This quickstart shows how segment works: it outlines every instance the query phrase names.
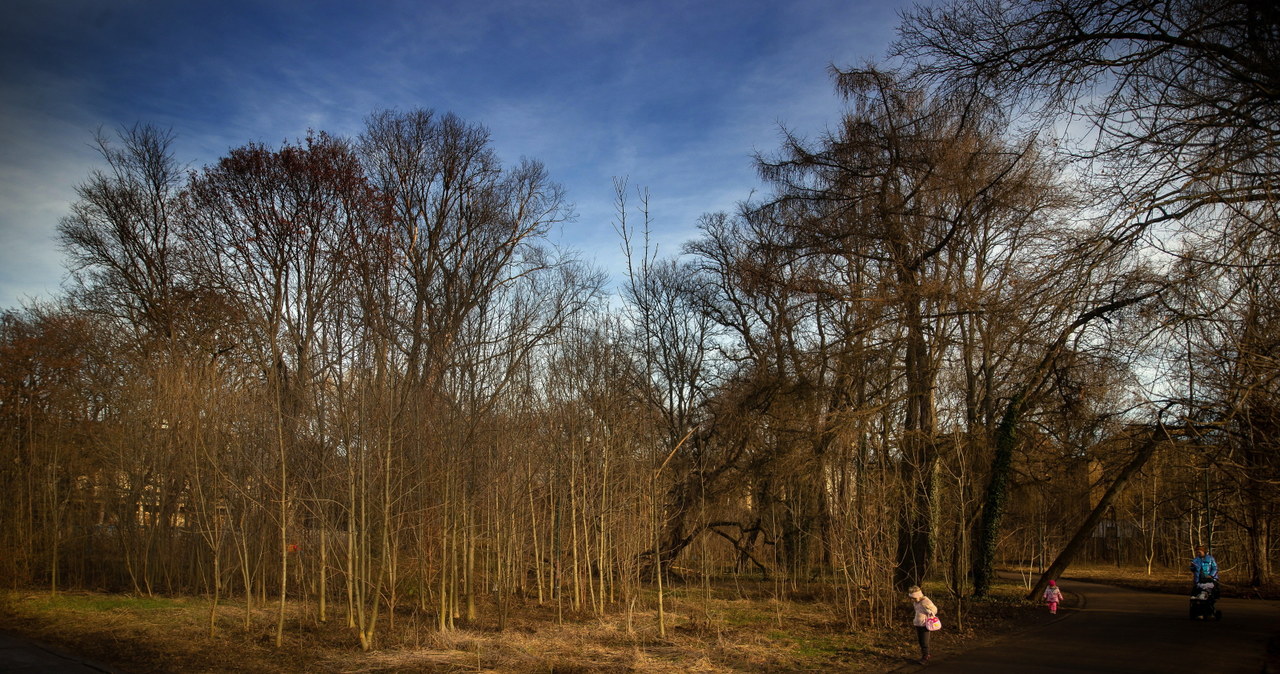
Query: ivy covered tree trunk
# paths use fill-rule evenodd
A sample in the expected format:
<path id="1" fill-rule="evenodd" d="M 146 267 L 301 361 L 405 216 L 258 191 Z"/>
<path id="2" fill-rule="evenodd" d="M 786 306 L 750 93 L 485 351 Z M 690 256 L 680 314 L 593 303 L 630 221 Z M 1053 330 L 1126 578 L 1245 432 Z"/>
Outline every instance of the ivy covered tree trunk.
<path id="1" fill-rule="evenodd" d="M 974 543 L 972 570 L 975 596 L 984 596 L 989 592 L 994 576 L 994 562 L 1001 524 L 1008 496 L 1008 485 L 1012 462 L 1012 455 L 1017 442 L 1016 428 L 1023 409 L 1024 396 L 1020 394 L 1011 400 L 997 429 L 995 441 L 995 450 L 982 513 Z"/>
<path id="2" fill-rule="evenodd" d="M 994 561 L 1008 494 L 1008 484 L 1012 462 L 1012 455 L 1017 443 L 1017 427 L 1027 407 L 1027 403 L 1046 382 L 1052 365 L 1065 348 L 1068 341 L 1077 331 L 1096 319 L 1137 304 L 1162 292 L 1166 284 L 1158 284 L 1145 292 L 1127 297 L 1114 298 L 1079 315 L 1059 333 L 1021 390 L 1011 398 L 995 434 L 995 451 L 983 509 L 975 542 L 972 563 L 975 596 L 981 597 L 988 593 L 994 577 Z M 1139 274 L 1139 281 L 1146 281 Z"/>

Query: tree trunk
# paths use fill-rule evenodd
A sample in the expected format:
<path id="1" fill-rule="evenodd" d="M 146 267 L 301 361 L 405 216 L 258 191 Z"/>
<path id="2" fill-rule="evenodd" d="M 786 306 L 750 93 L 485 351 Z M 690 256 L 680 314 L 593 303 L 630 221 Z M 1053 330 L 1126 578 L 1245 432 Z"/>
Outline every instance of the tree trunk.
<path id="1" fill-rule="evenodd" d="M 1095 527 L 1110 506 L 1113 499 L 1124 487 L 1133 474 L 1142 468 L 1153 454 L 1164 434 L 1164 428 L 1151 431 L 1150 437 L 1146 438 L 1133 457 L 1123 468 L 1078 529 L 1069 542 L 1044 572 L 1026 597 L 1029 601 L 1038 598 L 1048 585 L 1049 580 L 1055 579 L 1067 569 L 1076 553 L 1092 535 Z"/>
<path id="2" fill-rule="evenodd" d="M 1008 497 L 1008 484 L 1013 452 L 1017 442 L 1016 429 L 1023 407 L 1023 396 L 1020 394 L 1010 401 L 998 428 L 995 439 L 995 450 L 982 513 L 977 534 L 974 539 L 974 548 L 972 556 L 974 591 L 975 596 L 986 596 L 994 578 L 994 562 L 1005 502 Z"/>

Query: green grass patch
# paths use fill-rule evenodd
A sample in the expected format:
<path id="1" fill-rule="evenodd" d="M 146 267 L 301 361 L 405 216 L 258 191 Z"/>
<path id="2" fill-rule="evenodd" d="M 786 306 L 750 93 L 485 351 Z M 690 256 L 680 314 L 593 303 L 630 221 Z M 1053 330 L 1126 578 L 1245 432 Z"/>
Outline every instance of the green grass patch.
<path id="1" fill-rule="evenodd" d="M 799 656 L 809 658 L 819 657 L 828 658 L 836 655 L 852 653 L 862 650 L 861 644 L 854 643 L 849 636 L 813 636 L 811 637 L 801 637 L 796 640 L 796 652 Z"/>
<path id="2" fill-rule="evenodd" d="M 152 597 L 133 597 L 125 595 L 98 595 L 92 596 L 73 594 L 60 594 L 45 597 L 32 603 L 39 610 L 85 612 L 102 612 L 119 610 L 134 611 L 149 611 L 169 609 L 189 608 L 192 601 Z"/>
<path id="3" fill-rule="evenodd" d="M 847 635 L 812 634 L 796 633 L 774 630 L 767 633 L 767 637 L 778 645 L 783 647 L 790 648 L 796 655 L 807 658 L 820 657 L 827 657 L 838 654 L 854 652 L 862 650 L 864 645 L 854 642 L 852 637 Z"/>

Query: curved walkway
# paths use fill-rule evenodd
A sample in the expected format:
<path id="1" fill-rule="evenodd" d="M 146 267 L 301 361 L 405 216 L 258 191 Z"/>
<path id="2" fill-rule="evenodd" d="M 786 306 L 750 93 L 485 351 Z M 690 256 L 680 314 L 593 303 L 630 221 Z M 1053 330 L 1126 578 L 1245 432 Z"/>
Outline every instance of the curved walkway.
<path id="1" fill-rule="evenodd" d="M 1153 593 L 1066 579 L 1061 584 L 1074 606 L 1060 611 L 1057 619 L 972 651 L 935 660 L 928 665 L 905 668 L 900 671 L 1020 673 L 1030 672 L 1151 673 L 1187 672 L 1240 673 L 1280 672 L 1266 664 L 1268 643 L 1280 637 L 1280 602 L 1242 599 L 1219 599 L 1216 608 L 1224 613 L 1221 621 L 1189 620 L 1189 600 L 1186 596 Z"/>
<path id="2" fill-rule="evenodd" d="M 7 673 L 54 674 L 94 674 L 113 673 L 115 670 L 62 652 L 33 642 L 23 637 L 0 631 L 0 672 Z"/>

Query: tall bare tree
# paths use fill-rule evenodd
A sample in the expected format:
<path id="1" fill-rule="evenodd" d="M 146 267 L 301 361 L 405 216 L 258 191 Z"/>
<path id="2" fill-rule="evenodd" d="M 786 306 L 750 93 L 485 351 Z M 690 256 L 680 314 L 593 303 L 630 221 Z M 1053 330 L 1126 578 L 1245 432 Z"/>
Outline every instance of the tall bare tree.
<path id="1" fill-rule="evenodd" d="M 345 279 L 349 265 L 345 249 L 374 207 L 359 161 L 347 143 L 320 133 L 274 151 L 259 145 L 240 147 L 193 179 L 190 191 L 189 237 L 200 258 L 200 280 L 227 296 L 249 323 L 248 356 L 266 382 L 263 400 L 271 414 L 265 438 L 275 448 L 274 467 L 279 570 L 279 610 L 276 631 L 276 645 L 282 643 L 287 594 L 291 525 L 296 504 L 289 469 L 292 455 L 316 444 L 303 441 L 310 427 L 309 390 L 315 385 L 322 370 L 318 348 L 319 326 Z"/>
<path id="2" fill-rule="evenodd" d="M 956 330 L 954 301 L 963 280 L 955 251 L 971 249 L 984 224 L 1059 206 L 1062 200 L 1048 195 L 1054 188 L 1032 140 L 1005 140 L 1002 116 L 989 100 L 975 95 L 935 94 L 902 81 L 896 74 L 877 70 L 836 71 L 838 89 L 851 105 L 837 129 L 813 149 L 789 135 L 779 158 L 761 160 L 762 173 L 777 186 L 777 195 L 762 213 L 781 215 L 788 235 L 782 244 L 791 248 L 797 260 L 826 259 L 825 267 L 855 266 L 866 270 L 866 282 L 849 287 L 814 276 L 805 280 L 811 287 L 844 303 L 882 304 L 895 343 L 893 358 L 902 368 L 892 405 L 902 427 L 898 430 L 906 505 L 899 530 L 897 584 L 917 584 L 926 574 L 934 554 L 938 448 L 937 391 L 943 356 Z"/>

